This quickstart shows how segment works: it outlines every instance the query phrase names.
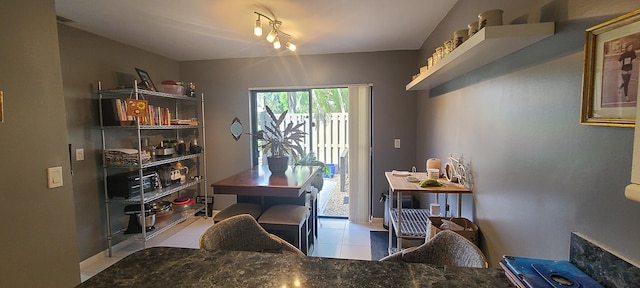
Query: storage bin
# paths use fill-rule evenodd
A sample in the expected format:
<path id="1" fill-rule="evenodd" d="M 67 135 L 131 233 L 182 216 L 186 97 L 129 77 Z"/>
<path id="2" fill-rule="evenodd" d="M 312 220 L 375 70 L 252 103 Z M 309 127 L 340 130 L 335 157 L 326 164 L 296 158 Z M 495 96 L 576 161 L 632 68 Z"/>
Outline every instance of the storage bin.
<path id="1" fill-rule="evenodd" d="M 323 178 L 333 178 L 335 174 L 336 164 L 330 163 L 332 164 L 326 164 L 329 168 L 330 171 L 329 174 L 327 174 L 323 173 Z"/>
<path id="2" fill-rule="evenodd" d="M 159 88 L 160 92 L 176 95 L 184 95 L 184 87 L 180 85 L 171 85 L 161 84 Z"/>
<path id="3" fill-rule="evenodd" d="M 442 219 L 451 221 L 465 228 L 465 231 L 459 231 L 451 230 L 464 237 L 472 242 L 478 247 L 478 228 L 476 224 L 469 220 L 465 218 L 438 217 L 429 217 L 431 224 L 427 229 L 427 241 L 432 238 L 438 233 L 444 229 L 439 228 L 443 223 Z"/>

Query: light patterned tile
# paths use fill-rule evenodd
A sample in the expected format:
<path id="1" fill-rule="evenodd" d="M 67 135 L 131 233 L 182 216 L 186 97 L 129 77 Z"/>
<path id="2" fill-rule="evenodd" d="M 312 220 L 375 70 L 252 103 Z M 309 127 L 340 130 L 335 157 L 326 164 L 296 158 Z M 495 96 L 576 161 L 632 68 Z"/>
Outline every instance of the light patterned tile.
<path id="1" fill-rule="evenodd" d="M 342 245 L 340 255 L 339 259 L 340 258 L 348 259 L 365 260 L 371 260 L 371 254 L 370 247 L 369 245 L 363 246 L 365 245 Z"/>
<path id="2" fill-rule="evenodd" d="M 193 235 L 177 234 L 167 239 L 159 244 L 158 246 L 173 247 L 186 248 L 190 248 L 199 249 L 199 235 Z"/>
<path id="3" fill-rule="evenodd" d="M 368 222 L 360 223 L 347 222 L 345 228 L 347 230 L 353 230 L 370 231 L 373 227 L 372 223 Z"/>
<path id="4" fill-rule="evenodd" d="M 121 257 L 106 257 L 82 269 L 81 273 L 92 276 L 100 272 L 115 263 L 122 259 Z"/>
<path id="5" fill-rule="evenodd" d="M 341 245 L 337 244 L 321 244 L 317 243 L 319 244 L 315 244 L 314 249 L 312 256 L 320 257 L 335 258 L 339 258 L 341 250 Z"/>
<path id="6" fill-rule="evenodd" d="M 319 229 L 318 234 L 317 243 L 324 244 L 341 244 L 342 242 L 344 231 L 343 229 L 338 229 L 323 228 Z"/>
<path id="7" fill-rule="evenodd" d="M 369 246 L 370 244 L 370 234 L 369 230 L 363 230 L 357 229 L 355 230 L 346 230 L 344 231 L 342 244 L 345 245 L 352 245 Z"/>
<path id="8" fill-rule="evenodd" d="M 320 229 L 324 228 L 339 229 L 344 229 L 346 224 L 347 220 L 343 219 L 325 218 L 319 218 L 319 223 L 318 225 Z"/>
<path id="9" fill-rule="evenodd" d="M 178 232 L 177 233 L 181 235 L 189 235 L 198 236 L 198 237 L 214 224 L 212 218 L 206 217 L 208 218 L 199 217 L 198 219 L 189 225 L 186 226 Z"/>

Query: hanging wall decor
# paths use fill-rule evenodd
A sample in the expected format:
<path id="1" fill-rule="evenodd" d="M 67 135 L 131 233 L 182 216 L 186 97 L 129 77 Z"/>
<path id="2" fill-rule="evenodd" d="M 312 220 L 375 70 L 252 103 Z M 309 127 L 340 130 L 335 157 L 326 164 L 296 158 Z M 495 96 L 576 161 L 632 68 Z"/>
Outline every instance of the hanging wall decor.
<path id="1" fill-rule="evenodd" d="M 636 120 L 636 105 L 640 91 L 638 83 L 640 67 L 640 19 L 640 9 L 590 28 L 586 30 L 584 53 L 581 123 L 588 125 L 634 127 Z"/>

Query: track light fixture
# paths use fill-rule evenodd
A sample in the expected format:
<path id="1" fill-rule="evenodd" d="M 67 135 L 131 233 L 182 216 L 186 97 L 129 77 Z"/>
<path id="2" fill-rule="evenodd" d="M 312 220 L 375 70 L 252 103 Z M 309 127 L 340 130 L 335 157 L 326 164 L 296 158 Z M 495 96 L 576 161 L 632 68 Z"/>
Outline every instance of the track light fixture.
<path id="1" fill-rule="evenodd" d="M 263 33 L 261 19 L 263 17 L 270 21 L 268 25 L 271 29 L 266 38 L 267 41 L 272 44 L 275 49 L 280 49 L 282 46 L 279 37 L 283 35 L 287 37 L 287 41 L 285 45 L 286 48 L 291 51 L 295 51 L 297 48 L 291 41 L 292 35 L 283 32 L 279 29 L 282 24 L 282 22 L 278 20 L 274 20 L 260 13 L 254 11 L 258 18 L 257 19 L 254 26 L 254 36 L 261 37 Z"/>

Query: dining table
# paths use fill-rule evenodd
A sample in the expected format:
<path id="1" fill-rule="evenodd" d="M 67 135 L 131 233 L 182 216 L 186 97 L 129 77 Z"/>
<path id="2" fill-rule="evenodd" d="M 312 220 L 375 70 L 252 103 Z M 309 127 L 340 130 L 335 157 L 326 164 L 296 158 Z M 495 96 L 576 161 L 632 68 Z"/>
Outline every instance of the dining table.
<path id="1" fill-rule="evenodd" d="M 257 165 L 216 182 L 211 185 L 214 194 L 229 194 L 238 196 L 238 202 L 256 202 L 256 199 L 264 206 L 268 206 L 278 204 L 292 204 L 305 205 L 305 200 L 304 193 L 311 191 L 312 183 L 316 176 L 321 176 L 321 170 L 319 166 L 312 166 L 292 165 L 282 174 L 276 174 L 269 171 L 268 165 Z"/>
<path id="2" fill-rule="evenodd" d="M 94 288 L 107 287 L 111 288 L 118 287 L 454 287 L 489 287 L 494 288 L 511 287 L 502 269 L 493 268 L 441 267 L 429 264 L 397 262 L 356 260 L 327 258 L 256 252 L 218 250 L 210 251 L 188 248 L 164 247 L 150 247 L 129 255 L 77 286 Z"/>

